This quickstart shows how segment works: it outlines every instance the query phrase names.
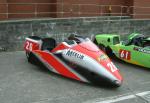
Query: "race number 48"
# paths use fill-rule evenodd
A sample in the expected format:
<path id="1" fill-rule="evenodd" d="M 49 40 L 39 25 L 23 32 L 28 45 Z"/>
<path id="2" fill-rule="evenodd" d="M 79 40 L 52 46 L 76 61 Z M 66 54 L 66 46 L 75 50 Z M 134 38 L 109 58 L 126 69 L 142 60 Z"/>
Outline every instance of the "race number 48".
<path id="1" fill-rule="evenodd" d="M 129 60 L 131 59 L 131 52 L 126 50 L 122 50 L 122 48 L 119 53 L 119 57 L 122 59 Z"/>

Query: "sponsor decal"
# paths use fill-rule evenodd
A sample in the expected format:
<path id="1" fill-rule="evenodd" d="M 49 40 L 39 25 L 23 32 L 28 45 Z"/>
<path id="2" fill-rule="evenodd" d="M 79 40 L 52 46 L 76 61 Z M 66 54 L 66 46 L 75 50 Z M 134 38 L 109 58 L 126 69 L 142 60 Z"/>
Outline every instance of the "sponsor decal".
<path id="1" fill-rule="evenodd" d="M 145 53 L 150 54 L 150 50 L 144 49 L 145 48 L 134 47 L 134 50 L 137 51 Z"/>
<path id="2" fill-rule="evenodd" d="M 83 60 L 84 57 L 85 56 L 77 52 L 72 50 L 68 50 L 65 55 L 72 57 L 73 57 Z"/>
<path id="3" fill-rule="evenodd" d="M 101 56 L 96 59 L 99 61 L 103 61 L 108 59 L 108 55 L 107 57 L 105 54 L 101 54 L 103 55 L 99 55 Z"/>

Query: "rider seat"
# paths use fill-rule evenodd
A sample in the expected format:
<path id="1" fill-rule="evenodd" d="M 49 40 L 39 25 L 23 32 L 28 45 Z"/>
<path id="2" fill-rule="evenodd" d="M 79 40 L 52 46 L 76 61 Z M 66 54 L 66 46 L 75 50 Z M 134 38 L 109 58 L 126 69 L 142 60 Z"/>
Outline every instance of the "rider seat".
<path id="1" fill-rule="evenodd" d="M 42 45 L 41 50 L 46 50 L 50 51 L 56 47 L 56 43 L 55 39 L 51 38 L 46 38 L 42 39 Z"/>

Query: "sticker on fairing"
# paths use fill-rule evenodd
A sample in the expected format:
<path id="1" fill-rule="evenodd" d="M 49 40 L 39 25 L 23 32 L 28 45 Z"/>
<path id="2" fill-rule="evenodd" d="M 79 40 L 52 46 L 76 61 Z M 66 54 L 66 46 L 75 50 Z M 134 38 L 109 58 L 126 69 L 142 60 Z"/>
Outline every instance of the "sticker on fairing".
<path id="1" fill-rule="evenodd" d="M 134 47 L 134 49 L 133 50 L 145 53 L 150 54 L 150 50 L 147 50 L 143 48 Z"/>
<path id="2" fill-rule="evenodd" d="M 131 52 L 126 50 L 120 49 L 119 53 L 119 57 L 122 59 L 129 60 L 131 59 Z"/>
<path id="3" fill-rule="evenodd" d="M 83 54 L 77 52 L 73 50 L 68 50 L 65 55 L 71 57 L 77 58 L 83 60 L 84 56 L 85 55 L 81 55 Z"/>
<path id="4" fill-rule="evenodd" d="M 108 55 L 107 57 L 105 54 L 101 54 L 103 55 L 99 55 L 101 56 L 96 59 L 99 61 L 104 61 L 108 59 Z"/>

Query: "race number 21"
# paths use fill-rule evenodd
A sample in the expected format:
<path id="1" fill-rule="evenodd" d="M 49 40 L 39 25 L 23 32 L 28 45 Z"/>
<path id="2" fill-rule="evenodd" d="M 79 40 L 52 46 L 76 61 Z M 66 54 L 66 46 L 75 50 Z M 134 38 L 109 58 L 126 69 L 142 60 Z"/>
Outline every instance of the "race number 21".
<path id="1" fill-rule="evenodd" d="M 106 65 L 110 68 L 111 72 L 114 72 L 118 70 L 115 65 L 111 62 Z"/>
<path id="2" fill-rule="evenodd" d="M 131 52 L 126 50 L 122 50 L 122 48 L 119 52 L 119 56 L 121 59 L 130 60 L 131 58 Z"/>

